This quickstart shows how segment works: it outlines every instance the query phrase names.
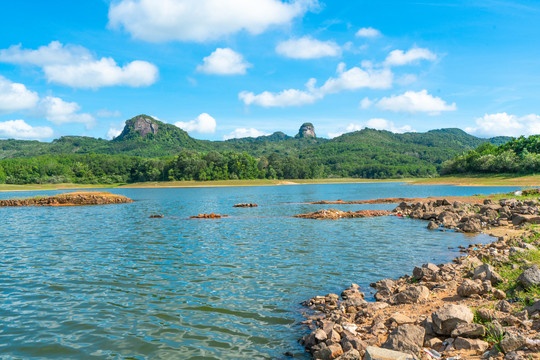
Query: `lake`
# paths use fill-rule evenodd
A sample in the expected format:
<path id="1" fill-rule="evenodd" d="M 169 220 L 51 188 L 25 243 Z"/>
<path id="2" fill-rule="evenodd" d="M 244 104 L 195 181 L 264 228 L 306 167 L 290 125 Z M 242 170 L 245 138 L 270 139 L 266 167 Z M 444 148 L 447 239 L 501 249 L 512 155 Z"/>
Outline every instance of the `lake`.
<path id="1" fill-rule="evenodd" d="M 284 359 L 283 352 L 292 351 L 298 359 L 307 359 L 297 341 L 308 330 L 297 323 L 302 320 L 300 302 L 314 296 L 341 291 L 353 282 L 358 283 L 370 297 L 369 283 L 385 277 L 396 277 L 412 272 L 413 266 L 428 262 L 443 263 L 458 255 L 456 246 L 491 241 L 487 235 L 472 236 L 451 232 L 428 231 L 424 221 L 394 217 L 330 220 L 297 219 L 289 216 L 328 208 L 345 210 L 392 209 L 396 205 L 309 205 L 304 202 L 323 200 L 359 200 L 387 197 L 460 196 L 512 191 L 516 188 L 494 187 L 411 186 L 397 183 L 347 184 L 213 188 L 107 189 L 135 200 L 133 204 L 76 207 L 0 208 L 0 244 L 1 248 L 0 275 L 0 358 L 8 359 Z M 26 197 L 57 194 L 68 191 L 2 192 L 0 198 Z M 221 219 L 187 219 L 192 215 L 211 212 L 230 215 Z M 258 208 L 232 208 L 241 201 L 260 204 Z M 163 214 L 164 218 L 150 219 L 151 214 Z"/>

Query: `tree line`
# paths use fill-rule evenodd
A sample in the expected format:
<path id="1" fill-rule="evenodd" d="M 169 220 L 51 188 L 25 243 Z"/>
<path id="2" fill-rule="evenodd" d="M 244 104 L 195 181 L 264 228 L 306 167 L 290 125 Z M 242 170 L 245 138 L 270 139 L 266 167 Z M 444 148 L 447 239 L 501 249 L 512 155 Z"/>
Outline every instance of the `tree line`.
<path id="1" fill-rule="evenodd" d="M 473 174 L 493 174 L 504 173 L 531 174 L 540 172 L 540 135 L 533 135 L 528 137 L 522 136 L 499 146 L 495 146 L 488 143 L 483 144 L 476 148 L 443 163 L 441 174 L 445 175 L 470 173 Z"/>

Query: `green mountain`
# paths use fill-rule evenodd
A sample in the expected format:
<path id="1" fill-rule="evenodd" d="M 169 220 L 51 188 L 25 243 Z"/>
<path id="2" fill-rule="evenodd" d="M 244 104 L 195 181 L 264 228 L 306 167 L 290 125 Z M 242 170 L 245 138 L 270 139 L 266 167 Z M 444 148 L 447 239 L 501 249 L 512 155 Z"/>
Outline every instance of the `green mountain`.
<path id="1" fill-rule="evenodd" d="M 266 136 L 218 141 L 197 140 L 191 137 L 183 130 L 173 125 L 166 124 L 146 115 L 139 115 L 127 121 L 122 133 L 111 141 L 79 136 L 65 136 L 48 143 L 34 141 L 0 140 L 0 160 L 45 157 L 31 166 L 36 167 L 45 166 L 47 156 L 55 158 L 48 163 L 61 162 L 63 167 L 69 168 L 80 162 L 92 162 L 92 169 L 99 169 L 102 163 L 118 162 L 122 164 L 137 164 L 137 169 L 128 170 L 131 175 L 115 174 L 123 179 L 133 179 L 133 173 L 141 174 L 134 177 L 139 180 L 148 178 L 145 174 L 151 172 L 159 180 L 174 178 L 179 179 L 192 178 L 199 179 L 230 178 L 248 176 L 240 168 L 251 167 L 250 176 L 293 178 L 337 176 L 342 177 L 393 178 L 416 176 L 437 176 L 444 162 L 484 144 L 495 146 L 508 142 L 512 138 L 502 137 L 487 139 L 478 138 L 458 129 L 446 129 L 432 130 L 425 133 L 411 133 L 397 134 L 387 131 L 368 129 L 345 134 L 333 139 L 317 138 L 313 124 L 309 123 L 303 124 L 295 138 L 279 132 Z M 32 179 L 49 176 L 45 168 L 32 175 Z M 4 163 L 4 168 L 17 169 L 16 162 Z M 133 159 L 127 160 L 126 156 L 134 156 L 141 160 Z M 19 175 L 14 174 L 9 179 L 17 179 Z M 232 175 L 232 169 L 240 166 Z M 92 157 L 78 156 L 86 154 Z M 122 158 L 113 158 L 122 154 Z"/>

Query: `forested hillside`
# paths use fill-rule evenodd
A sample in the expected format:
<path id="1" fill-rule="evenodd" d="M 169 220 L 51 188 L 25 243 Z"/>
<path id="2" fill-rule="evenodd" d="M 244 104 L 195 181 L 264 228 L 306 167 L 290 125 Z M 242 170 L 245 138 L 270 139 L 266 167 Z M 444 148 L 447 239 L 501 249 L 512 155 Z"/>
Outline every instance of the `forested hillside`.
<path id="1" fill-rule="evenodd" d="M 314 126 L 310 123 L 303 124 L 295 138 L 280 132 L 267 136 L 219 141 L 196 140 L 175 126 L 163 123 L 145 115 L 140 115 L 126 121 L 126 126 L 120 135 L 111 141 L 86 137 L 66 136 L 49 143 L 34 141 L 0 140 L 0 183 L 11 183 L 15 184 L 72 182 L 79 183 L 106 183 L 181 180 L 211 180 L 273 178 L 289 179 L 339 177 L 380 178 L 427 177 L 439 175 L 443 162 L 473 148 L 491 149 L 511 139 L 503 137 L 488 139 L 477 138 L 458 129 L 433 130 L 426 133 L 414 133 L 396 134 L 386 131 L 367 129 L 346 134 L 330 140 L 316 137 Z M 445 165 L 445 172 L 453 166 Z"/>
<path id="2" fill-rule="evenodd" d="M 540 172 L 540 135 L 534 135 L 527 137 L 522 136 L 499 146 L 487 143 L 454 158 L 444 163 L 441 172 L 444 174 L 462 174 L 466 173 L 475 174 L 495 174 L 499 173 L 530 174 Z"/>

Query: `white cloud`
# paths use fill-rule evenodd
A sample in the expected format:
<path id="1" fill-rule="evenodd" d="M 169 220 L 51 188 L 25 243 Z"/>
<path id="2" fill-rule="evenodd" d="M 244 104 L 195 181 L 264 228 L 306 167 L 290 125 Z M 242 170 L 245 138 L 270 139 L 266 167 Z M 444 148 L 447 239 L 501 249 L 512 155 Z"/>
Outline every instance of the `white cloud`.
<path id="1" fill-rule="evenodd" d="M 49 138 L 53 136 L 53 130 L 49 127 L 33 127 L 24 121 L 25 120 L 12 120 L 0 122 L 0 137 L 6 138 L 21 139 L 27 139 L 36 140 L 40 139 Z"/>
<path id="2" fill-rule="evenodd" d="M 223 140 L 227 140 L 235 138 L 256 137 L 269 135 L 271 134 L 261 131 L 260 131 L 254 128 L 238 128 L 228 134 L 223 136 Z"/>
<path id="3" fill-rule="evenodd" d="M 97 111 L 96 116 L 102 118 L 108 118 L 121 117 L 122 115 L 122 114 L 119 110 L 111 111 L 107 109 L 102 109 Z"/>
<path id="4" fill-rule="evenodd" d="M 427 90 L 422 90 L 418 92 L 408 91 L 401 95 L 396 95 L 389 97 L 385 97 L 377 102 L 377 107 L 383 110 L 398 112 L 406 112 L 410 113 L 425 112 L 431 115 L 436 115 L 444 111 L 454 111 L 458 109 L 455 103 L 449 105 L 445 101 L 438 97 L 435 97 L 427 93 Z"/>
<path id="5" fill-rule="evenodd" d="M 109 26 L 113 28 L 123 28 L 135 38 L 152 42 L 161 42 L 174 40 L 203 42 L 209 40 L 218 39 L 244 30 L 252 34 L 260 34 L 272 26 L 290 24 L 293 19 L 302 15 L 307 11 L 317 6 L 317 0 L 294 0 L 290 2 L 284 2 L 277 0 L 164 0 L 160 1 L 150 0 L 122 0 L 111 4 L 109 11 Z"/>
<path id="6" fill-rule="evenodd" d="M 384 119 L 379 118 L 375 118 L 367 121 L 365 126 L 369 128 L 380 130 L 386 130 L 395 133 L 399 133 L 410 132 L 415 131 L 409 125 L 405 125 L 400 127 L 395 126 L 394 122 Z"/>
<path id="7" fill-rule="evenodd" d="M 360 108 L 364 109 L 368 109 L 373 103 L 374 102 L 367 97 L 363 98 L 360 103 Z"/>
<path id="8" fill-rule="evenodd" d="M 405 74 L 396 79 L 396 83 L 397 83 L 402 86 L 406 86 L 411 84 L 417 81 L 417 76 L 413 74 Z"/>
<path id="9" fill-rule="evenodd" d="M 36 50 L 22 49 L 20 45 L 11 46 L 7 49 L 0 50 L 0 62 L 19 64 L 28 64 L 42 67 L 46 77 L 49 82 L 65 85 L 76 88 L 89 88 L 96 89 L 101 87 L 122 85 L 135 87 L 148 86 L 156 82 L 158 75 L 158 68 L 149 62 L 136 60 L 121 66 L 117 65 L 114 59 L 108 57 L 104 57 L 98 60 L 84 47 L 73 45 L 64 45 L 57 41 L 53 41 L 49 45 L 40 47 Z"/>
<path id="10" fill-rule="evenodd" d="M 298 59 L 310 59 L 326 57 L 333 57 L 341 55 L 341 49 L 339 45 L 332 41 L 321 41 L 308 36 L 298 39 L 292 39 L 279 43 L 276 47 L 276 52 L 281 55 L 291 58 Z"/>
<path id="11" fill-rule="evenodd" d="M 90 128 L 95 125 L 96 119 L 91 115 L 87 113 L 78 113 L 80 106 L 75 102 L 67 102 L 57 97 L 47 96 L 41 100 L 38 106 L 35 110 L 37 116 L 43 116 L 48 120 L 57 125 L 61 125 L 67 123 L 80 123 L 85 124 L 86 128 Z"/>
<path id="12" fill-rule="evenodd" d="M 276 107 L 299 106 L 313 103 L 329 94 L 337 93 L 347 90 L 354 91 L 362 88 L 383 89 L 391 87 L 393 79 L 393 75 L 391 71 L 387 69 L 363 69 L 356 67 L 346 70 L 345 63 L 339 63 L 337 70 L 337 77 L 331 77 L 319 88 L 315 87 L 316 79 L 310 79 L 306 84 L 306 90 L 289 89 L 276 93 L 266 91 L 257 95 L 252 92 L 243 91 L 239 94 L 239 98 L 247 105 L 253 104 L 265 107 Z"/>
<path id="13" fill-rule="evenodd" d="M 486 114 L 481 118 L 476 118 L 476 127 L 467 127 L 465 131 L 476 135 L 489 137 L 494 136 L 510 136 L 517 137 L 523 135 L 533 135 L 540 134 L 540 116 L 535 114 L 531 114 L 521 117 L 503 112 L 504 113 Z"/>
<path id="14" fill-rule="evenodd" d="M 287 89 L 289 90 L 284 90 L 278 93 L 273 93 L 266 91 L 260 94 L 256 95 L 252 92 L 248 92 L 244 91 L 239 94 L 239 99 L 243 101 L 247 105 L 256 105 L 264 107 L 279 107 L 300 106 L 313 103 L 319 98 L 311 93 L 304 91 L 293 89 Z"/>
<path id="15" fill-rule="evenodd" d="M 27 89 L 25 85 L 20 83 L 14 83 L 0 75 L 0 113 L 7 113 L 32 108 L 36 105 L 39 99 L 38 94 Z"/>
<path id="16" fill-rule="evenodd" d="M 188 122 L 176 122 L 174 125 L 188 132 L 207 133 L 214 133 L 216 129 L 216 122 L 213 117 L 206 113 L 202 113 L 195 119 Z"/>
<path id="17" fill-rule="evenodd" d="M 359 29 L 356 33 L 356 37 L 373 38 L 378 37 L 382 35 L 380 31 L 371 27 L 367 27 L 369 28 L 363 28 Z"/>
<path id="18" fill-rule="evenodd" d="M 350 123 L 345 129 L 345 131 L 328 133 L 329 138 L 334 138 L 343 135 L 344 133 L 348 133 L 361 130 L 365 128 L 370 128 L 378 130 L 386 130 L 395 133 L 414 132 L 410 125 L 405 125 L 400 127 L 396 126 L 393 122 L 385 119 L 379 118 L 373 118 L 362 124 L 358 124 Z"/>
<path id="19" fill-rule="evenodd" d="M 106 135 L 107 139 L 111 140 L 120 135 L 123 129 L 123 126 L 111 125 Z"/>
<path id="20" fill-rule="evenodd" d="M 400 66 L 417 63 L 421 60 L 426 60 L 433 61 L 437 59 L 437 56 L 429 50 L 424 48 L 416 48 L 416 47 L 405 52 L 402 50 L 395 50 L 390 53 L 385 60 L 384 65 L 389 66 Z"/>
<path id="21" fill-rule="evenodd" d="M 73 45 L 68 44 L 64 45 L 58 41 L 53 41 L 46 46 L 40 46 L 37 50 L 27 49 L 22 49 L 21 44 L 11 46 L 7 49 L 0 50 L 0 62 L 41 66 L 76 63 L 93 61 L 94 59 L 89 50 L 81 46 Z"/>
<path id="22" fill-rule="evenodd" d="M 252 65 L 245 61 L 242 55 L 229 48 L 218 48 L 208 56 L 203 59 L 203 64 L 198 66 L 197 67 L 197 71 L 202 72 L 207 74 L 226 75 L 245 74 L 247 69 L 252 66 Z"/>
<path id="23" fill-rule="evenodd" d="M 136 87 L 148 86 L 156 82 L 158 75 L 158 70 L 156 66 L 145 61 L 134 61 L 122 67 L 118 66 L 112 58 L 102 58 L 101 60 L 68 65 L 50 65 L 43 68 L 48 81 L 76 88 L 89 88 L 96 89 L 102 87 L 123 85 L 127 86 Z"/>

